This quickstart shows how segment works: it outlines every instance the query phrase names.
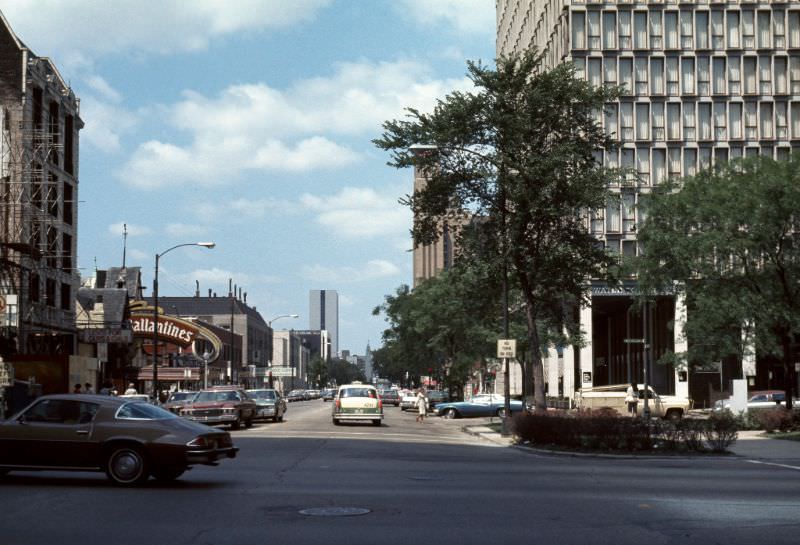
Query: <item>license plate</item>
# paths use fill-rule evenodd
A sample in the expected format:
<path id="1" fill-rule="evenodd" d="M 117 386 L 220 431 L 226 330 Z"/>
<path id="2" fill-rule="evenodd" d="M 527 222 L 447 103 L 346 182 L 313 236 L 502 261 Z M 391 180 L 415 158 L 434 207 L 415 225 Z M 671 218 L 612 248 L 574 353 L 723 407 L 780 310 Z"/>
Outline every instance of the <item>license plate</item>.
<path id="1" fill-rule="evenodd" d="M 356 414 L 363 414 L 363 409 L 356 409 Z"/>

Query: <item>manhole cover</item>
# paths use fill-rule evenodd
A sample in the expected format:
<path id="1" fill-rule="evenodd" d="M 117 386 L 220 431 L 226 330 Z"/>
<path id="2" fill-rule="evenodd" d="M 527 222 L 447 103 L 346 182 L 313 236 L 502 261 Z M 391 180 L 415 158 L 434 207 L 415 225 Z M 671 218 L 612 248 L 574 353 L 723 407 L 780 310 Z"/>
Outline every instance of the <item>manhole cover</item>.
<path id="1" fill-rule="evenodd" d="M 308 516 L 336 517 L 355 516 L 365 515 L 371 512 L 370 509 L 353 507 L 321 507 L 319 508 L 309 508 L 298 511 L 300 514 Z"/>

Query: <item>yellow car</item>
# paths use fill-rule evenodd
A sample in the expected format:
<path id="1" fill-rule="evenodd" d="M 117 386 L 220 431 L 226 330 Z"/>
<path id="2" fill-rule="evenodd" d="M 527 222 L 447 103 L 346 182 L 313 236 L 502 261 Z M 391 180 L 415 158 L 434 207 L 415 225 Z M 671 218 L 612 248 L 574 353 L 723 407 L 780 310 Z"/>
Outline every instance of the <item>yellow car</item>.
<path id="1" fill-rule="evenodd" d="M 370 420 L 374 426 L 380 426 L 384 416 L 382 402 L 375 387 L 370 385 L 358 383 L 339 386 L 332 409 L 332 421 L 335 426 L 344 420 Z"/>

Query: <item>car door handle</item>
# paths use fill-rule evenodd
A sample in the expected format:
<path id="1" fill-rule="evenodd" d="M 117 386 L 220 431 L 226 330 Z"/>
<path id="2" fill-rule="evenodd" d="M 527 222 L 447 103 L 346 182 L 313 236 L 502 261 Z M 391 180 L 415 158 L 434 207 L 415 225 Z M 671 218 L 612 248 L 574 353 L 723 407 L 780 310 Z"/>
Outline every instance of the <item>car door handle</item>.
<path id="1" fill-rule="evenodd" d="M 89 434 L 89 430 L 77 430 L 76 433 L 78 435 L 87 435 Z"/>

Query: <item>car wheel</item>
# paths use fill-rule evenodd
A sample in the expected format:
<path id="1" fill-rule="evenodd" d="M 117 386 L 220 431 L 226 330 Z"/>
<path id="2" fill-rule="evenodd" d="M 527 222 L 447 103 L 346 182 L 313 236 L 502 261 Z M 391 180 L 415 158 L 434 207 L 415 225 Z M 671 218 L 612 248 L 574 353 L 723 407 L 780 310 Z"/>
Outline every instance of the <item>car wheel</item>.
<path id="1" fill-rule="evenodd" d="M 278 420 L 279 422 L 283 422 L 284 420 L 284 414 L 286 413 L 283 413 L 278 416 Z"/>
<path id="2" fill-rule="evenodd" d="M 499 408 L 496 412 L 496 416 L 502 418 L 504 418 L 506 414 L 504 406 L 503 408 Z"/>
<path id="3" fill-rule="evenodd" d="M 333 418 L 332 421 L 333 424 L 338 426 L 340 423 L 339 419 Z"/>
<path id="4" fill-rule="evenodd" d="M 455 409 L 451 408 L 450 408 L 446 410 L 444 414 L 445 418 L 450 419 L 454 419 L 459 417 L 458 413 Z"/>
<path id="5" fill-rule="evenodd" d="M 682 412 L 679 410 L 677 410 L 672 409 L 667 411 L 666 415 L 666 419 L 670 420 L 671 421 L 677 421 L 681 419 L 682 417 Z"/>
<path id="6" fill-rule="evenodd" d="M 231 423 L 231 429 L 233 430 L 237 430 L 241 428 L 242 424 L 242 422 L 241 415 L 237 415 L 237 417 L 235 421 Z"/>
<path id="7" fill-rule="evenodd" d="M 122 485 L 134 485 L 146 481 L 149 476 L 147 460 L 143 452 L 139 447 L 126 445 L 114 447 L 110 452 L 106 462 L 106 471 L 107 475 L 115 484 Z"/>
<path id="8" fill-rule="evenodd" d="M 174 480 L 178 478 L 185 472 L 186 468 L 180 467 L 161 467 L 152 469 L 152 475 L 156 480 L 161 481 L 170 481 Z"/>
<path id="9" fill-rule="evenodd" d="M 374 426 L 378 426 L 378 427 L 382 425 L 382 421 L 380 420 L 373 420 L 372 423 Z"/>
<path id="10" fill-rule="evenodd" d="M 252 415 L 251 417 L 246 420 L 245 420 L 244 424 L 246 428 L 251 428 L 253 425 L 253 421 L 254 417 Z"/>

